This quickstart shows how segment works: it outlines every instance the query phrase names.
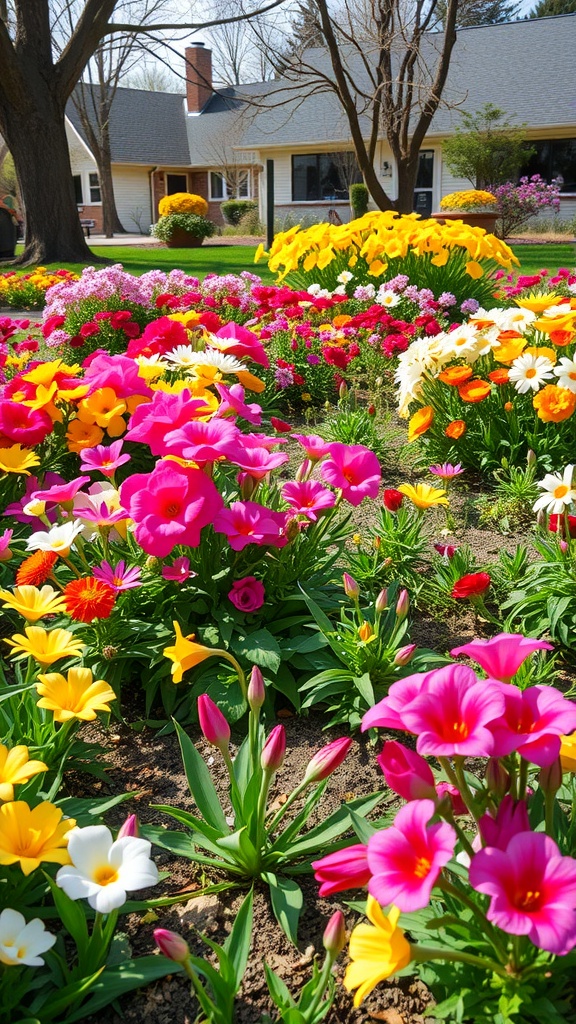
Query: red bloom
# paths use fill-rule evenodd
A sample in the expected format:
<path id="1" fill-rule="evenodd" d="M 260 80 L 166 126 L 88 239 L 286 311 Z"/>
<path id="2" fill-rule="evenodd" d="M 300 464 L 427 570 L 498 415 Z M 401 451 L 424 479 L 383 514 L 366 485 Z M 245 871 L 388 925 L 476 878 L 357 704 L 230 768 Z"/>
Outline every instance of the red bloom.
<path id="1" fill-rule="evenodd" d="M 487 573 L 479 572 L 465 575 L 456 581 L 451 592 L 452 597 L 458 599 L 464 599 L 483 594 L 489 587 L 491 583 L 491 578 Z"/>
<path id="2" fill-rule="evenodd" d="M 115 604 L 116 593 L 104 582 L 92 577 L 74 580 L 67 584 L 63 591 L 67 610 L 71 617 L 81 622 L 87 623 L 91 622 L 96 618 L 100 619 L 109 617 Z"/>
<path id="3" fill-rule="evenodd" d="M 345 369 L 349 361 L 349 360 L 344 350 L 333 346 L 325 346 L 322 350 L 322 354 L 326 362 L 341 369 Z"/>
<path id="4" fill-rule="evenodd" d="M 22 562 L 16 573 L 16 582 L 17 586 L 29 585 L 40 586 L 45 583 L 50 576 L 53 568 L 58 558 L 57 554 L 51 551 L 47 551 L 37 550 Z"/>
<path id="5" fill-rule="evenodd" d="M 383 504 L 387 510 L 394 513 L 399 509 L 402 504 L 404 496 L 401 492 L 395 489 L 384 489 Z"/>
<path id="6" fill-rule="evenodd" d="M 270 416 L 270 422 L 272 426 L 277 433 L 288 433 L 292 431 L 292 426 L 287 422 L 277 418 L 278 417 Z"/>
<path id="7" fill-rule="evenodd" d="M 566 533 L 566 524 L 564 515 L 553 514 L 549 516 L 549 523 L 548 527 L 551 532 L 559 533 L 564 537 Z M 576 516 L 568 515 L 567 519 L 568 531 L 571 538 L 576 537 Z"/>

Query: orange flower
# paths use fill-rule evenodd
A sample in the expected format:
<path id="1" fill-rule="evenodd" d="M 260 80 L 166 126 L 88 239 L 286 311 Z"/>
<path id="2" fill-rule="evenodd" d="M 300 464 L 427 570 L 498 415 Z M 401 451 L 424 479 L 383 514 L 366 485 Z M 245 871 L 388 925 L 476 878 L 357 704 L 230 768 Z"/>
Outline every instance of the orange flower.
<path id="1" fill-rule="evenodd" d="M 567 389 L 552 385 L 547 385 L 534 396 L 533 403 L 539 418 L 545 422 L 561 422 L 571 417 L 576 408 L 576 394 Z"/>
<path id="2" fill-rule="evenodd" d="M 408 441 L 411 442 L 426 432 L 430 427 L 434 418 L 434 409 L 430 406 L 424 406 L 415 412 L 409 421 L 408 436 Z"/>
<path id="3" fill-rule="evenodd" d="M 513 409 L 513 403 L 509 401 L 505 403 L 504 408 L 506 412 L 511 412 Z"/>
<path id="4" fill-rule="evenodd" d="M 509 379 L 509 372 L 507 368 L 502 367 L 492 371 L 488 375 L 489 379 L 495 384 L 500 385 L 507 383 Z"/>
<path id="5" fill-rule="evenodd" d="M 25 559 L 21 564 L 16 573 L 16 583 L 18 586 L 27 585 L 40 586 L 46 582 L 51 576 L 53 567 L 57 561 L 58 556 L 55 552 L 38 550 Z"/>
<path id="6" fill-rule="evenodd" d="M 493 355 L 496 361 L 504 363 L 510 363 L 520 356 L 526 345 L 526 339 L 514 331 L 501 332 L 498 338 L 499 346 L 493 350 Z"/>
<path id="7" fill-rule="evenodd" d="M 66 609 L 73 619 L 86 623 L 92 622 L 96 618 L 101 619 L 109 617 L 115 604 L 116 594 L 106 583 L 92 577 L 74 580 L 67 584 L 63 591 L 66 604 Z"/>
<path id="8" fill-rule="evenodd" d="M 438 379 L 448 385 L 458 386 L 464 383 L 472 377 L 473 371 L 470 366 L 464 365 L 466 366 L 452 366 L 443 371 L 438 375 Z"/>
<path id="9" fill-rule="evenodd" d="M 474 378 L 458 388 L 459 395 L 463 401 L 471 403 L 477 403 L 482 401 L 491 393 L 491 386 L 488 382 L 478 378 Z"/>
<path id="10" fill-rule="evenodd" d="M 348 323 L 352 318 L 349 314 L 340 314 L 333 318 L 332 324 L 337 328 L 341 327 Z"/>
<path id="11" fill-rule="evenodd" d="M 446 436 L 452 439 L 458 439 L 463 436 L 466 430 L 466 423 L 462 420 L 454 420 L 449 423 L 444 432 Z"/>
<path id="12" fill-rule="evenodd" d="M 536 357 L 546 357 L 554 365 L 557 361 L 557 354 L 553 348 L 544 346 L 532 346 L 525 349 L 525 354 L 533 355 Z"/>
<path id="13" fill-rule="evenodd" d="M 78 419 L 73 419 L 69 424 L 68 432 L 66 435 L 69 450 L 73 452 L 80 453 L 86 448 L 90 448 L 100 444 L 104 436 L 104 432 L 97 424 L 87 424 L 83 423 Z"/>
<path id="14" fill-rule="evenodd" d="M 564 347 L 570 344 L 574 339 L 575 335 L 573 331 L 567 330 L 555 330 L 549 333 L 550 339 L 555 346 Z"/>

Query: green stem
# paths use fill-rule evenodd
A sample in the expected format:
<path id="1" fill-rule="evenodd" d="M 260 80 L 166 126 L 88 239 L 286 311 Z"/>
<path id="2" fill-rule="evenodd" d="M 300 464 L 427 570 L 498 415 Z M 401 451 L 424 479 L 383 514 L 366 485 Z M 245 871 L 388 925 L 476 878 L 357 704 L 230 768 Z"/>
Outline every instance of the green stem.
<path id="1" fill-rule="evenodd" d="M 506 949 L 500 943 L 495 934 L 495 930 L 491 924 L 487 921 L 485 914 L 480 907 L 475 904 L 473 900 L 457 887 L 441 875 L 436 884 L 442 891 L 448 893 L 458 900 L 472 912 L 503 963 L 507 963 L 508 955 Z"/>
<path id="2" fill-rule="evenodd" d="M 524 758 L 520 758 L 520 766 L 517 778 L 517 798 L 521 800 L 525 799 L 528 780 L 528 763 Z"/>
<path id="3" fill-rule="evenodd" d="M 504 967 L 496 962 L 486 958 L 463 952 L 431 947 L 411 946 L 414 958 L 418 962 L 424 962 L 430 960 L 441 960 L 451 962 L 460 962 L 483 968 L 504 977 L 509 977 L 508 973 Z"/>
<path id="4" fill-rule="evenodd" d="M 314 1021 L 316 1012 L 322 1000 L 329 981 L 332 965 L 334 961 L 334 957 L 329 953 L 327 953 L 322 969 L 318 978 L 316 991 L 314 996 L 305 1012 L 307 1021 Z"/>
<path id="5" fill-rule="evenodd" d="M 545 830 L 548 835 L 554 839 L 555 839 L 554 825 L 554 813 L 556 798 L 556 794 L 549 791 L 545 793 Z"/>
<path id="6" fill-rule="evenodd" d="M 233 764 L 228 748 L 220 748 L 226 766 L 230 781 L 230 794 L 231 802 L 236 815 L 239 813 L 242 805 L 240 794 L 234 772 Z"/>
<path id="7" fill-rule="evenodd" d="M 460 794 L 470 813 L 477 823 L 480 816 L 480 809 L 477 807 L 476 802 L 465 778 L 463 766 L 464 760 L 460 755 L 455 758 L 454 769 Z"/>
<path id="8" fill-rule="evenodd" d="M 310 783 L 304 779 L 288 797 L 286 801 L 276 814 L 272 821 L 266 831 L 271 834 L 276 830 L 278 825 L 291 805 Z"/>

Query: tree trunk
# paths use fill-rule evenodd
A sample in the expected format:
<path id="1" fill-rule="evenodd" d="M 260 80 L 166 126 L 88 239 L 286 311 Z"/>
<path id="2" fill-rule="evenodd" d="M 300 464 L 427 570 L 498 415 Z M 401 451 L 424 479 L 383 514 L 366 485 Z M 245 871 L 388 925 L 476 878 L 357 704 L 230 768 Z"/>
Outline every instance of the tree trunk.
<path id="1" fill-rule="evenodd" d="M 103 232 L 106 238 L 110 238 L 117 234 L 126 234 L 127 232 L 120 220 L 117 209 L 114 194 L 110 151 L 102 148 L 97 156 L 97 163 L 102 203 L 103 223 Z"/>
<path id="2" fill-rule="evenodd" d="M 397 160 L 398 194 L 395 204 L 395 209 L 401 214 L 405 214 L 412 213 L 414 209 L 414 193 L 418 171 L 419 155 L 417 152 L 415 155 L 400 157 Z"/>

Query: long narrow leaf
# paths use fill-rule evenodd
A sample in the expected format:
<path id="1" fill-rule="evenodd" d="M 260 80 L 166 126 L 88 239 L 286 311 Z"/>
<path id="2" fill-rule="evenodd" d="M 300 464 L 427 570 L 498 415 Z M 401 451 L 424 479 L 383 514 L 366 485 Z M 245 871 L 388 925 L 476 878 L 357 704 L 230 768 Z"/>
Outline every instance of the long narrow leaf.
<path id="1" fill-rule="evenodd" d="M 205 819 L 207 823 L 224 834 L 230 832 L 219 800 L 218 795 L 205 762 L 186 733 L 176 721 L 175 726 L 179 741 L 186 775 L 191 794 L 200 812 Z"/>

